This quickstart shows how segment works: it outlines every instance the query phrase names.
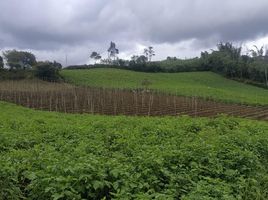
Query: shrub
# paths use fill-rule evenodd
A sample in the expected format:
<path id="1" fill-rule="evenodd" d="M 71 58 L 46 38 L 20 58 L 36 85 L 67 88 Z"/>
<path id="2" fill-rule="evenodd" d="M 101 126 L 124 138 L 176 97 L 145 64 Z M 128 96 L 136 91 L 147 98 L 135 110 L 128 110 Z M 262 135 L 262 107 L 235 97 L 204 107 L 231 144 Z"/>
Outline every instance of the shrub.
<path id="1" fill-rule="evenodd" d="M 61 77 L 59 73 L 59 69 L 60 70 L 58 66 L 54 65 L 54 63 L 48 62 L 40 62 L 36 65 L 35 70 L 35 76 L 40 79 L 47 81 L 58 81 L 62 78 Z"/>
<path id="2" fill-rule="evenodd" d="M 32 70 L 14 70 L 0 69 L 0 80 L 17 80 L 29 78 L 32 78 L 34 75 Z"/>

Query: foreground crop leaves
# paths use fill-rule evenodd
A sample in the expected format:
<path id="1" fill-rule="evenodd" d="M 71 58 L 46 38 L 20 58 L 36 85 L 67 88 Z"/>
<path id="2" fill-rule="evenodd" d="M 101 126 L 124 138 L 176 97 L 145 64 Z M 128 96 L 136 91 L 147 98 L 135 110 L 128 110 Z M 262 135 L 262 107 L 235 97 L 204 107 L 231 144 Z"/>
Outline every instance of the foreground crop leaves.
<path id="1" fill-rule="evenodd" d="M 56 199 L 60 200 L 83 199 L 181 199 L 189 200 L 212 199 L 258 199 L 263 200 L 268 199 L 268 123 L 230 118 L 223 116 L 213 119 L 195 119 L 187 117 L 173 118 L 115 117 L 77 115 L 67 115 L 34 111 L 0 103 L 0 199 L 26 199 L 39 200 Z M 17 120 L 11 120 L 15 111 Z"/>

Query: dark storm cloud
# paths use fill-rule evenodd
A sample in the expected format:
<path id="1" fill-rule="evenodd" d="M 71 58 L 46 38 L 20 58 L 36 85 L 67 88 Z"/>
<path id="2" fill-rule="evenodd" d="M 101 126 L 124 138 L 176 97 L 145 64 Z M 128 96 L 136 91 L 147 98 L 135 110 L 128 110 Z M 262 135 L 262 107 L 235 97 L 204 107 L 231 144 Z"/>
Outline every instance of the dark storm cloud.
<path id="1" fill-rule="evenodd" d="M 268 16 L 268 1 L 260 0 L 253 1 L 233 0 L 227 0 L 223 1 L 215 0 L 200 0 L 178 1 L 167 0 L 159 2 L 153 5 L 157 8 L 150 13 L 144 14 L 145 10 L 140 10 L 139 16 L 146 27 L 148 40 L 149 39 L 159 43 L 164 42 L 176 42 L 192 38 L 201 39 L 207 39 L 212 36 L 216 37 L 220 40 L 227 41 L 240 41 L 254 38 L 259 35 L 268 33 L 268 24 L 267 20 Z"/>
<path id="2" fill-rule="evenodd" d="M 50 52 L 64 49 L 81 47 L 81 51 L 87 48 L 105 49 L 110 40 L 116 41 L 120 45 L 120 51 L 131 51 L 138 44 L 152 45 L 171 44 L 177 44 L 189 40 L 194 39 L 193 48 L 206 48 L 220 41 L 227 41 L 242 42 L 246 40 L 251 40 L 268 33 L 268 25 L 267 21 L 268 15 L 268 0 L 262 0 L 149 0 L 44 0 L 0 0 L 0 47 L 12 47 Z M 80 55 L 78 49 L 76 55 Z"/>

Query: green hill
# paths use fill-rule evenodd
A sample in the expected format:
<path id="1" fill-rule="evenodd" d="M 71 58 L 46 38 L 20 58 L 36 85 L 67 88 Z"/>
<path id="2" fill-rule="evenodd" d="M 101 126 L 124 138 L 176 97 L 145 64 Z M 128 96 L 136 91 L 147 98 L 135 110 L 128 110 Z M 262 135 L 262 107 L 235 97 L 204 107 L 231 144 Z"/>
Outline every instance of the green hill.
<path id="1" fill-rule="evenodd" d="M 268 157 L 268 127 L 267 123 L 233 118 L 220 117 L 213 119 L 202 118 L 178 117 L 151 118 L 147 117 L 116 117 L 52 113 L 32 110 L 9 104 L 0 102 L 0 199 L 153 199 L 268 199 Z"/>
<path id="2" fill-rule="evenodd" d="M 253 104 L 268 105 L 268 90 L 227 79 L 217 74 L 210 72 L 197 72 L 175 73 L 146 73 L 123 70 L 115 69 L 93 69 L 89 70 L 64 70 L 61 72 L 67 81 L 78 85 L 82 85 L 98 87 L 115 88 L 141 88 L 143 80 L 148 80 L 150 83 L 149 88 L 173 94 L 187 96 L 196 96 L 229 102 L 243 103 L 248 104 Z"/>

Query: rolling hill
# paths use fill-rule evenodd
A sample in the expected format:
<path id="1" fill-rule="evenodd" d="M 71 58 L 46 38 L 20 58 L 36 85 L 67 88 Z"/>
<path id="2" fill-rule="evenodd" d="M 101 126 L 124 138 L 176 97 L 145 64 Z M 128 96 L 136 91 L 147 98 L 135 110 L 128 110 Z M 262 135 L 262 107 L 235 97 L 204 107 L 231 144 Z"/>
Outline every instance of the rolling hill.
<path id="1" fill-rule="evenodd" d="M 185 96 L 194 96 L 212 99 L 219 101 L 240 103 L 244 104 L 263 105 L 268 105 L 268 90 L 230 80 L 212 72 L 197 72 L 175 73 L 147 73 L 116 69 L 93 69 L 89 70 L 63 70 L 61 73 L 67 81 L 77 85 L 82 85 L 86 86 L 110 88 L 125 88 L 132 89 L 145 87 L 141 84 L 146 80 L 150 83 L 147 88 L 173 94 Z"/>

